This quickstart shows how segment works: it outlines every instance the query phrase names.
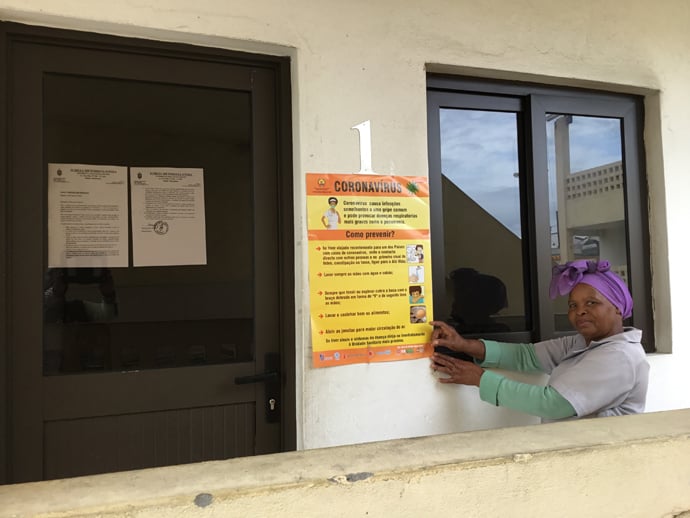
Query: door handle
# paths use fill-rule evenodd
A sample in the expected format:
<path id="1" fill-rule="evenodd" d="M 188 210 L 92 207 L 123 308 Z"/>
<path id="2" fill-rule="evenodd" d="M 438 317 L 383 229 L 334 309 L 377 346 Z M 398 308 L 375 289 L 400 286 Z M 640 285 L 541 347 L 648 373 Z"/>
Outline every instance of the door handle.
<path id="1" fill-rule="evenodd" d="M 265 382 L 275 382 L 279 381 L 280 375 L 279 371 L 269 371 L 261 373 L 252 375 L 235 377 L 235 384 L 245 384 Z"/>
<path id="2" fill-rule="evenodd" d="M 258 391 L 264 399 L 264 408 L 265 418 L 267 423 L 280 423 L 282 411 L 281 404 L 282 395 L 281 382 L 281 368 L 280 355 L 277 353 L 266 353 L 263 365 L 267 371 L 250 375 L 235 377 L 235 384 L 242 385 L 256 383 L 264 383 L 266 387 Z"/>

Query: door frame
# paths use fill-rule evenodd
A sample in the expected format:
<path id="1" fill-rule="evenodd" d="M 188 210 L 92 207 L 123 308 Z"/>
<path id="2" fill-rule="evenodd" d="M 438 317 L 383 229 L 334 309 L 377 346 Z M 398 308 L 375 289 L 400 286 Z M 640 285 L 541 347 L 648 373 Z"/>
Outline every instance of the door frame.
<path id="1" fill-rule="evenodd" d="M 8 85 L 12 83 L 12 72 L 8 58 L 17 43 L 37 43 L 86 49 L 118 50 L 153 56 L 175 56 L 203 61 L 255 67 L 273 75 L 275 84 L 276 147 L 275 151 L 278 183 L 278 219 L 275 223 L 277 228 L 279 257 L 279 285 L 276 289 L 279 307 L 278 335 L 280 339 L 282 401 L 281 408 L 281 452 L 296 449 L 296 379 L 295 374 L 294 225 L 291 117 L 290 60 L 288 56 L 268 56 L 176 43 L 159 42 L 137 38 L 128 38 L 91 33 L 31 26 L 8 22 L 0 22 L 0 68 L 6 80 L 0 84 L 0 140 L 3 144 L 0 150 L 0 198 L 3 208 L 0 212 L 0 332 L 0 484 L 12 482 L 12 425 L 13 405 L 16 400 L 13 392 L 14 376 L 12 369 L 12 325 L 21 325 L 14 321 L 10 300 L 14 289 L 11 258 L 13 204 L 18 201 L 11 199 L 11 169 L 13 157 L 8 145 L 11 138 L 9 120 L 13 100 L 9 98 Z"/>

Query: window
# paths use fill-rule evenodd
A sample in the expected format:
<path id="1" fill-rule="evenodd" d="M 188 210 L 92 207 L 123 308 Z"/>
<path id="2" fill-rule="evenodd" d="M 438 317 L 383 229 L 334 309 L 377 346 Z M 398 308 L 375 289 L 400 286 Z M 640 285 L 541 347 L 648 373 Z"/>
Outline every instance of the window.
<path id="1" fill-rule="evenodd" d="M 624 323 L 643 329 L 646 350 L 654 351 L 651 307 L 646 193 L 642 140 L 642 100 L 634 96 L 516 83 L 503 83 L 435 75 L 428 78 L 428 124 L 435 318 L 450 322 L 463 334 L 515 341 L 535 341 L 572 332 L 567 317 L 566 299 L 550 300 L 548 296 L 552 265 L 575 259 L 608 259 L 614 271 L 627 281 L 635 301 L 634 315 Z M 602 189 L 602 180 L 611 187 Z"/>

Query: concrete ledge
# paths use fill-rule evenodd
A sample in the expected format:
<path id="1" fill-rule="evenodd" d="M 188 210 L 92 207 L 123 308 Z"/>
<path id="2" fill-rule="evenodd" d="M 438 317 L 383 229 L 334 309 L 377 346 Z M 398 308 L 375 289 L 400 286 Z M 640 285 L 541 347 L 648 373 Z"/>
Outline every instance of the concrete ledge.
<path id="1" fill-rule="evenodd" d="M 447 513 L 475 517 L 492 516 L 627 517 L 676 516 L 690 509 L 690 409 L 630 416 L 586 420 L 399 440 L 245 458 L 34 483 L 0 486 L 0 515 L 65 517 L 86 516 L 170 517 L 323 516 L 377 516 L 416 517 Z"/>

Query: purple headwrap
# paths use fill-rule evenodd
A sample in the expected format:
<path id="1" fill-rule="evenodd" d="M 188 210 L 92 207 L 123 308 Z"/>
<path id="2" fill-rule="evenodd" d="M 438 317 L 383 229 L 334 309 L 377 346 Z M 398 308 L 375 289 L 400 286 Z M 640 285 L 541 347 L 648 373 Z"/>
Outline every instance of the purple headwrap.
<path id="1" fill-rule="evenodd" d="M 561 265 L 554 266 L 550 287 L 550 296 L 553 300 L 559 295 L 568 294 L 578 283 L 585 283 L 595 288 L 619 310 L 624 318 L 632 316 L 633 300 L 626 284 L 618 275 L 611 271 L 609 262 L 605 260 L 597 261 L 578 260 Z"/>

